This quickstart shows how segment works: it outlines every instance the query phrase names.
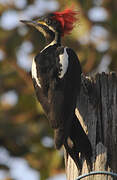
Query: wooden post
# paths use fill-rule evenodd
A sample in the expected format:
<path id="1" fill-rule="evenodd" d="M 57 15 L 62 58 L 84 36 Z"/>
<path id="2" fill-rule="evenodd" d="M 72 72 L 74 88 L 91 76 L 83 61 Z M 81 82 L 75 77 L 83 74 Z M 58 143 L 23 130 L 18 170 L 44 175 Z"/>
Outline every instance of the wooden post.
<path id="1" fill-rule="evenodd" d="M 88 77 L 82 76 L 82 84 L 80 96 L 78 98 L 76 113 L 84 130 L 88 136 L 90 141 L 92 145 L 93 152 L 92 163 L 92 167 L 91 171 L 104 171 L 113 172 L 117 173 L 117 77 L 115 73 L 111 73 L 109 74 L 101 73 L 103 74 L 98 74 L 94 77 Z M 76 180 L 79 175 L 82 175 L 89 172 L 86 161 L 84 158 L 82 161 L 82 167 L 81 171 L 76 167 L 73 161 L 70 157 L 65 154 L 65 164 L 66 170 L 67 180 Z M 102 175 L 96 175 L 94 176 L 86 177 L 82 180 L 110 180 L 115 179 L 110 176 Z"/>

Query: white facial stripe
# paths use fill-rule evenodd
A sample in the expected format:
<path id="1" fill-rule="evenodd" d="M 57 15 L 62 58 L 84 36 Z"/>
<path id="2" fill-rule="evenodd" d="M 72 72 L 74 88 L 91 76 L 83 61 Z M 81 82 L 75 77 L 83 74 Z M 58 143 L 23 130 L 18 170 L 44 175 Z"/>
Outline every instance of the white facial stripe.
<path id="1" fill-rule="evenodd" d="M 52 27 L 47 25 L 48 28 L 55 33 L 56 31 L 55 32 L 54 28 L 52 28 Z"/>
<path id="2" fill-rule="evenodd" d="M 45 23 L 39 23 L 46 26 L 47 26 L 49 30 L 55 33 L 56 32 L 53 27 L 49 26 Z M 45 35 L 46 35 L 46 33 L 43 29 L 42 27 L 38 26 L 36 28 Z"/>
<path id="3" fill-rule="evenodd" d="M 67 70 L 68 66 L 68 55 L 66 49 L 68 48 L 64 48 L 64 50 L 63 54 L 60 54 L 59 57 L 61 66 L 62 64 L 62 69 L 60 73 L 61 73 L 59 76 L 59 78 L 63 78 L 63 77 Z"/>
<path id="4" fill-rule="evenodd" d="M 45 22 L 43 22 L 39 21 L 39 23 L 48 27 L 51 31 L 55 32 L 54 28 L 50 26 Z"/>
<path id="5" fill-rule="evenodd" d="M 42 27 L 38 26 L 36 27 L 38 30 L 39 31 L 46 36 L 46 33 Z"/>
<path id="6" fill-rule="evenodd" d="M 35 60 L 33 58 L 32 67 L 32 78 L 34 78 L 38 86 L 41 88 L 41 83 L 40 85 L 39 78 L 37 76 L 37 72 Z"/>

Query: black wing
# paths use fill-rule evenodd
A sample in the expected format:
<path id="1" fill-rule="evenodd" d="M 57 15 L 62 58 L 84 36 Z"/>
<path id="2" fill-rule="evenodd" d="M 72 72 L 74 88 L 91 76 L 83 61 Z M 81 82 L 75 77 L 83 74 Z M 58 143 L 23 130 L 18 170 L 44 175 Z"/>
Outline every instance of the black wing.
<path id="1" fill-rule="evenodd" d="M 50 122 L 51 127 L 55 129 L 55 145 L 58 150 L 62 145 L 64 145 L 67 152 L 68 152 L 75 162 L 77 166 L 81 166 L 80 162 L 78 158 L 78 154 L 79 152 L 83 153 L 86 157 L 87 160 L 89 160 L 92 154 L 92 151 L 90 142 L 87 136 L 83 130 L 76 116 L 75 115 L 75 110 L 77 98 L 77 96 L 80 90 L 81 76 L 81 69 L 79 61 L 76 55 L 73 50 L 68 48 L 66 49 L 68 61 L 68 65 L 67 69 L 62 78 L 61 75 L 60 77 L 62 68 L 60 62 L 60 54 L 63 54 L 64 50 L 64 47 L 59 47 L 61 48 L 58 48 L 55 54 L 50 56 L 46 59 L 47 58 L 42 58 L 42 59 L 46 61 L 47 59 L 46 65 L 49 64 L 49 68 L 44 66 L 44 74 L 41 75 L 43 76 L 39 76 L 39 66 L 38 61 L 40 58 L 37 58 L 37 62 L 36 62 L 38 74 L 36 80 L 34 77 L 33 79 L 33 83 L 36 93 L 37 97 L 43 108 Z M 70 147 L 67 141 L 68 136 L 69 136 L 73 143 L 73 147 Z M 43 86 L 41 87 L 37 84 L 37 78 L 38 78 L 38 80 L 42 80 L 42 82 Z M 43 83 L 45 79 L 46 79 L 46 83 L 45 84 Z M 64 57 L 63 60 L 65 60 Z"/>
<path id="2" fill-rule="evenodd" d="M 35 87 L 35 92 L 38 100 L 41 104 L 47 116 L 50 110 L 50 106 L 48 102 L 48 98 L 44 95 L 43 90 L 42 88 L 37 85 L 39 84 L 37 84 L 35 79 L 33 78 L 32 78 L 34 89 Z"/>
<path id="3" fill-rule="evenodd" d="M 50 87 L 53 87 L 49 89 L 50 93 L 49 93 L 50 111 L 49 115 L 50 123 L 53 128 L 56 128 L 55 133 L 55 144 L 57 149 L 59 149 L 69 135 L 72 124 L 73 117 L 76 105 L 77 97 L 78 94 L 80 90 L 81 76 L 81 67 L 77 56 L 72 49 L 68 48 L 66 48 L 68 63 L 67 71 L 66 72 L 62 78 L 59 78 L 59 74 L 58 72 L 58 76 L 53 78 L 51 83 L 52 83 L 55 85 Z M 57 51 L 58 56 L 56 58 L 58 64 L 58 60 L 60 56 L 60 54 L 65 48 L 61 47 L 62 48 L 58 48 Z M 54 84 L 53 82 L 54 80 Z"/>

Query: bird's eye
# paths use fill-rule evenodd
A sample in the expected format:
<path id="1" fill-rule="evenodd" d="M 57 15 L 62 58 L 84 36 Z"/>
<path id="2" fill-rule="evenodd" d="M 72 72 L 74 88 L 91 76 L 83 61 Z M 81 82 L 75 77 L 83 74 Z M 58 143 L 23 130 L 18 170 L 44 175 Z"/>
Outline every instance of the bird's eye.
<path id="1" fill-rule="evenodd" d="M 46 22 L 49 26 L 51 24 L 51 20 L 49 19 L 47 19 Z"/>

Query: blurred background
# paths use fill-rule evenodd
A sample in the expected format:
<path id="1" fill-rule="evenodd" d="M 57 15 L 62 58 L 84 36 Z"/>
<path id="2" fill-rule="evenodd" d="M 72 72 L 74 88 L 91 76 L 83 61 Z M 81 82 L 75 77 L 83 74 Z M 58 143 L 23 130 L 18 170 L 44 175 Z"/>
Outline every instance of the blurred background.
<path id="1" fill-rule="evenodd" d="M 30 71 L 32 59 L 44 46 L 44 40 L 41 34 L 32 28 L 29 28 L 20 23 L 19 20 L 24 19 L 30 19 L 34 17 L 43 15 L 48 12 L 52 12 L 58 10 L 62 10 L 67 6 L 68 7 L 74 4 L 75 9 L 79 11 L 79 21 L 71 34 L 63 38 L 63 44 L 73 48 L 78 55 L 82 66 L 83 72 L 92 76 L 99 72 L 117 71 L 117 0 L 71 0 L 73 1 L 63 0 L 0 0 L 0 180 L 65 180 L 64 162 L 62 150 L 58 152 L 54 149 L 53 136 L 53 132 L 50 128 L 48 122 L 40 105 L 37 101 L 35 95 L 31 80 Z"/>

